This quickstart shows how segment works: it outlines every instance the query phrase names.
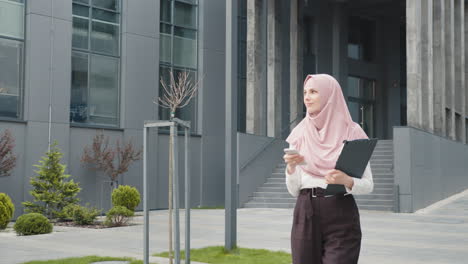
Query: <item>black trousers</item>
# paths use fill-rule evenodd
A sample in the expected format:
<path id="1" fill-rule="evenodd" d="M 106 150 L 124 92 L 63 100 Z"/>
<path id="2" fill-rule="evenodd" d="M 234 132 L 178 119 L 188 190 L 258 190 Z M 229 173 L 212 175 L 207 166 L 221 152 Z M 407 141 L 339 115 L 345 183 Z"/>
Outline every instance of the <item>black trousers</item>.
<path id="1" fill-rule="evenodd" d="M 337 195 L 330 197 L 312 197 L 312 189 L 302 189 L 298 197 L 294 211 L 293 222 L 291 234 L 291 247 L 293 264 L 351 264 L 358 263 L 362 235 L 360 225 L 360 218 L 357 206 L 352 195 Z"/>

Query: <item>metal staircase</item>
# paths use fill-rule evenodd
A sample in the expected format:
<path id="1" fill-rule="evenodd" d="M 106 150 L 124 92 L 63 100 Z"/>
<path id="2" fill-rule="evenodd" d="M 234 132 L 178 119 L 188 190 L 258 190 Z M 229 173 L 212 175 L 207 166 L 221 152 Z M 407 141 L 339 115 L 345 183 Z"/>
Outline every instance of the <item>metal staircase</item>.
<path id="1" fill-rule="evenodd" d="M 371 194 L 361 195 L 355 195 L 356 200 L 359 208 L 365 210 L 394 211 L 394 185 L 393 162 L 393 140 L 379 140 L 370 161 L 373 175 L 374 185 L 374 189 Z M 243 206 L 246 208 L 293 208 L 295 204 L 295 198 L 291 196 L 287 190 L 285 182 L 285 164 L 280 162 L 276 167 L 271 175 L 263 185 L 257 188 L 256 192 L 254 192 L 250 200 Z"/>

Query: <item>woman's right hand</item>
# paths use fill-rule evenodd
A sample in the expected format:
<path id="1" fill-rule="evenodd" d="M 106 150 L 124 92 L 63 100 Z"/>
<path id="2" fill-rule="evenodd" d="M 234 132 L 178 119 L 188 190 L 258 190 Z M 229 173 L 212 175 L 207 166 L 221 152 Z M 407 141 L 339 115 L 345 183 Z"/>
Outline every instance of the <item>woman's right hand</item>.
<path id="1" fill-rule="evenodd" d="M 295 171 L 296 166 L 304 161 L 304 157 L 299 154 L 285 154 L 283 157 L 284 160 L 287 165 L 287 170 L 288 174 L 293 174 Z"/>

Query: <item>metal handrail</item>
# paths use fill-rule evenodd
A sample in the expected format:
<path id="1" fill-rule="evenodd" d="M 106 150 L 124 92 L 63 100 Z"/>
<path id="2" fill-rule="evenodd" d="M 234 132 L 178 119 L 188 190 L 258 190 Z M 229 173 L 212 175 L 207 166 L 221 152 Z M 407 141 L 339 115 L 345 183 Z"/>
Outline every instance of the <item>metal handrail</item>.
<path id="1" fill-rule="evenodd" d="M 273 138 L 254 154 L 250 159 L 240 166 L 239 167 L 239 172 L 246 168 L 250 163 L 254 160 L 266 149 L 274 142 L 275 142 L 277 138 Z M 291 124 L 292 124 L 302 117 L 300 116 L 298 116 L 285 127 L 280 131 L 280 135 L 282 136 L 283 132 L 290 128 Z"/>

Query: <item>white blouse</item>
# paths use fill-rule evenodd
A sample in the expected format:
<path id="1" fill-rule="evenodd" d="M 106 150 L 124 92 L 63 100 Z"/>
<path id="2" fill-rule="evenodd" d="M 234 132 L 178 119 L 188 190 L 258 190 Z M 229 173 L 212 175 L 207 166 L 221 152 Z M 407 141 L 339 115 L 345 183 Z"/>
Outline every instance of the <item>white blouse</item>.
<path id="1" fill-rule="evenodd" d="M 285 171 L 286 177 L 286 182 L 287 188 L 289 192 L 292 196 L 297 197 L 301 189 L 318 187 L 326 189 L 327 185 L 324 177 L 319 177 L 311 175 L 306 172 L 302 170 L 300 165 L 295 167 L 295 172 L 292 174 L 288 174 L 287 167 Z M 366 194 L 372 192 L 373 188 L 373 179 L 370 165 L 370 161 L 367 165 L 363 175 L 361 179 L 357 178 L 353 178 L 354 184 L 351 191 L 349 188 L 345 187 L 347 191 L 347 194 Z"/>

